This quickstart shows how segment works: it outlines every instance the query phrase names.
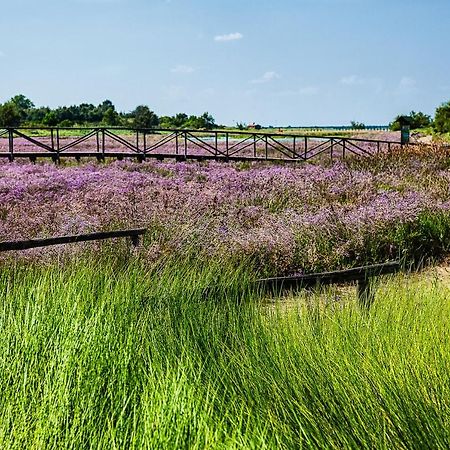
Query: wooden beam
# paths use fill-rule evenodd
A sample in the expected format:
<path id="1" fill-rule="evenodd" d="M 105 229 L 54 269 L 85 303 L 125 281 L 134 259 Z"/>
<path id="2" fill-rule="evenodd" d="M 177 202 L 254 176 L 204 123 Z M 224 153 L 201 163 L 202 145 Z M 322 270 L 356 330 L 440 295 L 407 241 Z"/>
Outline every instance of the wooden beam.
<path id="1" fill-rule="evenodd" d="M 0 242 L 0 252 L 7 251 L 22 250 L 41 247 L 71 243 L 101 240 L 124 237 L 131 237 L 133 245 L 137 246 L 139 243 L 139 237 L 145 234 L 146 230 L 144 227 L 139 229 L 121 230 L 102 232 L 97 232 L 86 234 L 63 236 L 40 239 L 36 239 L 17 241 L 12 241 Z"/>
<path id="2" fill-rule="evenodd" d="M 378 276 L 396 273 L 401 270 L 401 264 L 397 261 L 386 263 L 352 268 L 344 270 L 329 272 L 306 274 L 295 276 L 280 277 L 261 279 L 256 281 L 256 285 L 260 288 L 273 294 L 278 294 L 287 290 L 295 290 L 323 285 L 336 284 L 342 284 L 357 281 L 358 296 L 361 306 L 368 308 L 373 303 L 374 297 L 374 292 L 371 286 L 370 279 Z"/>

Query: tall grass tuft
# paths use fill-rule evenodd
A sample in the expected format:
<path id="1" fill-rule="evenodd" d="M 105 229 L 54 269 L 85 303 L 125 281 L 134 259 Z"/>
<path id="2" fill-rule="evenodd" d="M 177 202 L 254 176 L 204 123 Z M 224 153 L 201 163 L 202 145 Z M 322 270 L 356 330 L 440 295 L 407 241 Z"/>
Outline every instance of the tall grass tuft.
<path id="1" fill-rule="evenodd" d="M 398 277 L 379 287 L 373 308 L 368 312 L 360 311 L 356 301 L 341 303 L 323 302 L 323 295 L 310 298 L 300 294 L 296 305 L 272 304 L 251 288 L 251 277 L 245 267 L 236 271 L 219 265 L 204 267 L 181 261 L 150 268 L 138 261 L 117 265 L 111 261 L 86 258 L 62 267 L 4 267 L 0 274 L 0 448 L 150 448 L 154 449 L 205 448 L 448 448 L 450 444 L 450 328 L 450 292 L 443 284 Z"/>

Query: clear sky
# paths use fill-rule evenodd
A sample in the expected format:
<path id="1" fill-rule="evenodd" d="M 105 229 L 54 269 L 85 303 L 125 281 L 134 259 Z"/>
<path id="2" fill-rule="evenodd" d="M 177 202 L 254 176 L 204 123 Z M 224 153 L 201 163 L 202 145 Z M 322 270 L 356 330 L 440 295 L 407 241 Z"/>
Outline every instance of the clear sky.
<path id="1" fill-rule="evenodd" d="M 159 115 L 171 115 L 181 111 L 190 114 L 212 113 L 218 123 L 255 122 L 265 125 L 306 125 L 347 124 L 352 120 L 373 124 L 386 124 L 398 113 L 407 113 L 413 109 L 432 114 L 439 104 L 450 99 L 450 0 L 231 0 L 225 1 L 183 0 L 0 0 L 0 103 L 21 92 L 40 105 L 58 106 L 87 102 L 96 104 L 110 98 L 120 111 L 129 111 L 139 104 L 147 104 Z"/>

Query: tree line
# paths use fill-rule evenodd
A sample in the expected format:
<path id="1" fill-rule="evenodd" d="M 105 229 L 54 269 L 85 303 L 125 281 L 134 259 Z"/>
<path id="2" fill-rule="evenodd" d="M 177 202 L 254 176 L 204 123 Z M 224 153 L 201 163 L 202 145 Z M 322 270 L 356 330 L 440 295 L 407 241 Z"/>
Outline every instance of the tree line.
<path id="1" fill-rule="evenodd" d="M 409 115 L 398 115 L 391 123 L 389 128 L 393 131 L 397 131 L 401 129 L 401 122 L 406 119 L 409 124 L 411 129 L 431 128 L 438 133 L 450 133 L 450 101 L 442 104 L 436 108 L 434 118 L 422 112 L 411 111 Z"/>
<path id="2" fill-rule="evenodd" d="M 31 126 L 62 127 L 103 125 L 108 126 L 121 126 L 141 129 L 158 127 L 163 128 L 177 128 L 210 129 L 216 127 L 215 120 L 213 116 L 207 112 L 198 116 L 179 113 L 173 116 L 159 116 L 146 105 L 140 105 L 130 112 L 119 112 L 110 100 L 106 100 L 98 105 L 83 103 L 79 105 L 64 106 L 53 109 L 48 107 L 38 107 L 26 96 L 19 94 L 0 105 L 0 126 L 5 127 Z"/>

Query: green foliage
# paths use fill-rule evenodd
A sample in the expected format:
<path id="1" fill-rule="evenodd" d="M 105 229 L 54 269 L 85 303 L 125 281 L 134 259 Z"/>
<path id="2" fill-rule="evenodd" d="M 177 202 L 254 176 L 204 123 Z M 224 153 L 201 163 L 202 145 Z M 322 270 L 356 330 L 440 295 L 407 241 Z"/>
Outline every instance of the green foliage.
<path id="1" fill-rule="evenodd" d="M 50 127 L 58 125 L 59 121 L 59 120 L 57 112 L 53 111 L 49 111 L 44 117 L 42 121 L 43 124 Z"/>
<path id="2" fill-rule="evenodd" d="M 110 107 L 104 113 L 102 122 L 106 125 L 112 126 L 116 126 L 120 124 L 120 117 L 118 113 L 116 112 L 114 107 Z"/>
<path id="3" fill-rule="evenodd" d="M 165 116 L 161 117 L 160 124 L 161 128 L 175 128 L 198 129 L 205 129 L 207 130 L 212 129 L 216 126 L 215 121 L 212 115 L 206 112 L 199 116 L 194 115 L 188 116 L 184 113 L 179 113 L 174 116 Z"/>
<path id="4" fill-rule="evenodd" d="M 442 133 L 450 133 L 450 100 L 437 108 L 436 110 L 434 122 L 434 126 L 437 132 Z"/>
<path id="5" fill-rule="evenodd" d="M 407 280 L 401 276 L 383 281 L 370 312 L 359 310 L 352 289 L 344 292 L 331 289 L 313 294 L 303 292 L 274 303 L 250 287 L 248 272 L 216 264 L 210 267 L 179 262 L 147 269 L 137 261 L 100 260 L 89 256 L 65 267 L 5 267 L 0 276 L 1 317 L 0 326 L 0 448 L 65 448 L 190 449 L 215 448 L 226 449 L 353 448 L 363 449 L 386 448 L 449 448 L 450 344 L 450 292 L 446 284 Z"/>
<path id="6" fill-rule="evenodd" d="M 355 121 L 351 121 L 351 125 L 352 129 L 359 130 L 364 130 L 366 127 L 364 123 Z"/>
<path id="7" fill-rule="evenodd" d="M 21 121 L 21 113 L 17 106 L 11 101 L 10 101 L 0 106 L 0 126 L 7 127 L 14 127 L 19 125 Z"/>
<path id="8" fill-rule="evenodd" d="M 142 129 L 160 126 L 164 128 L 182 128 L 211 129 L 216 126 L 213 116 L 206 112 L 200 116 L 188 115 L 184 113 L 179 113 L 172 117 L 166 116 L 160 119 L 147 105 L 139 105 L 132 111 L 128 113 L 117 113 L 115 106 L 110 100 L 106 100 L 98 105 L 83 103 L 79 105 L 64 106 L 53 109 L 46 107 L 35 107 L 34 103 L 22 94 L 15 96 L 8 102 L 0 106 L 0 126 L 17 126 L 21 124 L 70 127 L 76 124 L 82 125 L 131 126 Z"/>
<path id="9" fill-rule="evenodd" d="M 22 94 L 19 94 L 11 98 L 10 102 L 14 104 L 17 108 L 19 112 L 21 117 L 21 121 L 23 121 L 27 120 L 29 112 L 35 107 L 34 103 L 29 99 Z"/>
<path id="10" fill-rule="evenodd" d="M 409 115 L 405 116 L 405 115 L 398 115 L 390 125 L 390 129 L 393 131 L 400 131 L 401 127 L 400 123 L 402 119 L 406 119 L 409 121 L 411 129 L 416 129 L 429 127 L 431 125 L 432 121 L 430 116 L 424 113 L 420 112 L 411 111 Z"/>
<path id="11" fill-rule="evenodd" d="M 159 122 L 158 116 L 154 112 L 150 110 L 148 106 L 142 105 L 136 107 L 136 108 L 130 115 L 133 119 L 133 127 L 140 129 L 152 128 L 158 126 Z"/>

